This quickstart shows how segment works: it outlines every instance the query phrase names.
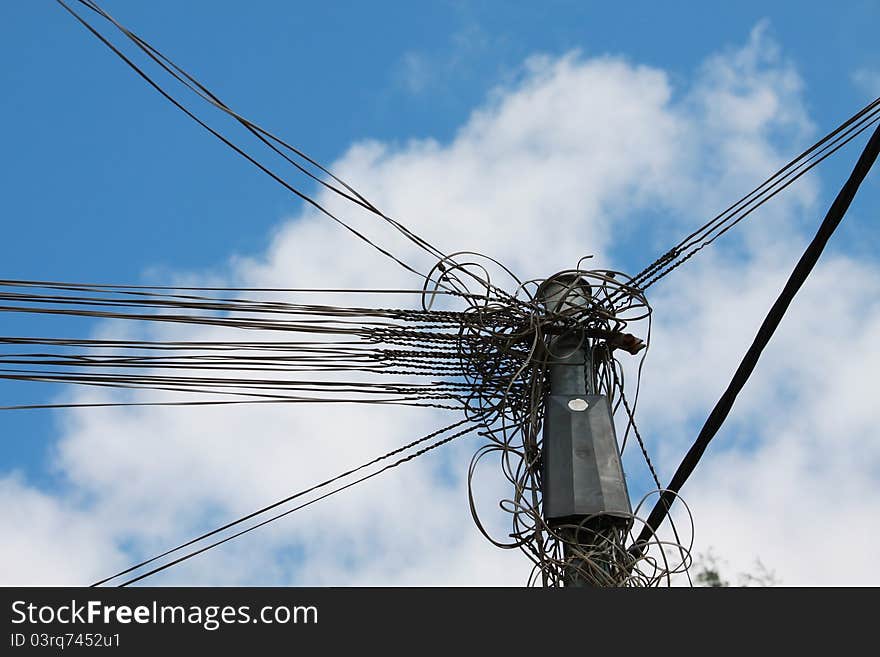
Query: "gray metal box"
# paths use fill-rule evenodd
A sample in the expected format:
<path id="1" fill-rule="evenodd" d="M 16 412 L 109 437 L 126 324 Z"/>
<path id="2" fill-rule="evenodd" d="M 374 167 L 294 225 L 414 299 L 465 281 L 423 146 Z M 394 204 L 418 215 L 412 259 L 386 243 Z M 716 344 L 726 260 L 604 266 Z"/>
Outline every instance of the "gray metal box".
<path id="1" fill-rule="evenodd" d="M 631 506 L 622 467 L 610 406 L 605 395 L 576 395 L 550 394 L 545 409 L 543 441 L 543 509 L 545 519 L 552 524 L 577 522 L 585 516 L 601 513 L 628 519 L 631 515 Z M 581 408 L 585 400 L 588 407 L 583 410 L 573 410 L 568 403 L 574 401 L 573 408 Z"/>

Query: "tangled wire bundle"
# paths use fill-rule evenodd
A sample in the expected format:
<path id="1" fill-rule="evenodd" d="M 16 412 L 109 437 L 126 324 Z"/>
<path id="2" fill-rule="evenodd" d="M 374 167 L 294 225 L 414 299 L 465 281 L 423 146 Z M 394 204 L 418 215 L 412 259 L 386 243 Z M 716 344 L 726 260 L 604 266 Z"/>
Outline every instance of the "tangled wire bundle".
<path id="1" fill-rule="evenodd" d="M 475 453 L 467 475 L 471 510 L 479 529 L 497 546 L 521 549 L 534 563 L 529 585 L 656 586 L 689 569 L 692 521 L 683 536 L 670 520 L 672 536 L 666 540 L 656 534 L 679 490 L 724 418 L 792 298 L 813 266 L 880 149 L 880 129 L 876 132 L 731 383 L 665 491 L 659 482 L 634 420 L 642 363 L 650 341 L 651 311 L 643 292 L 754 213 L 757 209 L 880 120 L 880 98 L 871 102 L 736 202 L 685 237 L 635 276 L 578 267 L 542 281 L 522 281 L 493 259 L 467 252 L 448 255 L 381 210 L 355 189 L 293 145 L 235 111 L 178 64 L 109 15 L 95 0 L 57 1 L 72 17 L 190 120 L 324 217 L 425 283 L 422 290 L 368 290 L 168 288 L 0 280 L 0 312 L 162 322 L 166 328 L 197 325 L 236 334 L 233 339 L 203 341 L 169 338 L 149 340 L 0 336 L 0 379 L 125 389 L 129 398 L 92 396 L 89 400 L 24 403 L 0 407 L 4 410 L 82 406 L 177 405 L 337 402 L 423 406 L 465 413 L 460 420 L 338 476 L 297 493 L 115 575 L 102 583 L 185 549 L 192 551 L 125 583 L 132 583 L 477 430 L 488 441 Z M 605 396 L 622 429 L 619 447 L 624 456 L 633 435 L 655 486 L 630 512 L 547 522 L 542 512 L 542 426 L 555 363 L 583 353 L 585 393 Z M 496 456 L 513 493 L 499 504 L 510 516 L 512 531 L 496 540 L 478 516 L 474 482 L 479 462 Z M 426 276 L 419 264 L 399 257 L 326 203 L 328 199 L 342 201 L 437 263 Z M 361 477 L 200 549 L 193 544 L 364 471 Z M 364 302 L 364 295 L 421 295 L 421 310 Z M 631 404 L 624 386 L 624 370 L 615 353 L 641 354 Z M 296 297 L 313 293 L 363 295 L 352 305 L 318 305 Z M 489 270 L 500 269 L 513 283 L 501 288 L 490 282 Z M 659 494 L 646 522 L 639 519 L 643 504 Z M 316 184 L 324 198 L 309 197 L 302 184 Z M 245 132 L 235 137 L 215 119 Z M 644 342 L 626 331 L 644 328 Z"/>
<path id="2" fill-rule="evenodd" d="M 472 393 L 464 401 L 467 414 L 483 424 L 487 442 L 474 453 L 467 478 L 471 513 L 482 534 L 498 547 L 522 549 L 534 565 L 528 580 L 529 585 L 655 586 L 670 583 L 674 574 L 686 574 L 691 563 L 692 521 L 684 537 L 673 524 L 673 540 L 665 540 L 651 532 L 650 539 L 636 542 L 634 537 L 645 525 L 638 515 L 647 501 L 662 489 L 634 420 L 635 401 L 631 406 L 624 390 L 624 369 L 615 354 L 624 351 L 642 354 L 637 370 L 639 377 L 647 343 L 626 332 L 631 325 L 646 325 L 646 337 L 650 334 L 651 309 L 643 293 L 618 271 L 577 269 L 560 272 L 549 279 L 521 282 L 507 268 L 502 270 L 517 283 L 513 294 L 504 293 L 490 283 L 486 266 L 480 264 L 477 254 L 455 254 L 473 256 L 473 261 L 453 264 L 448 261 L 439 263 L 440 281 L 461 292 L 468 304 L 460 330 L 458 348 L 461 371 Z M 588 391 L 608 397 L 613 413 L 625 415 L 621 452 L 625 449 L 629 436 L 634 434 L 657 489 L 647 493 L 625 519 L 594 515 L 563 524 L 551 524 L 542 515 L 542 424 L 546 397 L 550 392 L 549 368 L 559 356 L 561 337 L 573 337 L 585 351 L 584 373 Z M 491 456 L 498 458 L 513 495 L 500 501 L 500 507 L 511 516 L 512 531 L 502 539 L 494 537 L 481 520 L 475 497 L 475 478 L 480 462 Z M 557 285 L 552 294 L 548 292 L 548 282 Z M 431 295 L 425 292 L 425 306 L 430 305 Z M 638 399 L 638 376 L 634 401 Z M 475 282 L 481 290 L 472 292 Z"/>
<path id="3" fill-rule="evenodd" d="M 521 281 L 499 263 L 478 254 L 456 253 L 438 262 L 422 290 L 250 290 L 251 299 L 240 296 L 245 290 L 173 289 L 30 281 L 0 281 L 0 311 L 40 315 L 147 321 L 168 326 L 198 326 L 225 331 L 208 342 L 188 339 L 120 340 L 19 336 L 0 337 L 0 379 L 123 389 L 129 397 L 91 397 L 86 401 L 9 405 L 7 410 L 39 407 L 337 402 L 417 406 L 464 412 L 465 418 L 436 433 L 457 431 L 419 453 L 477 429 L 486 440 L 473 457 L 468 474 L 470 508 L 479 530 L 497 546 L 520 549 L 535 563 L 528 584 L 657 585 L 689 567 L 689 545 L 665 542 L 652 534 L 649 541 L 633 542 L 632 532 L 643 525 L 638 516 L 641 502 L 624 524 L 599 517 L 582 518 L 575 524 L 551 524 L 542 517 L 542 424 L 551 364 L 559 357 L 563 338 L 583 346 L 586 389 L 608 399 L 613 413 L 625 415 L 621 451 L 633 434 L 659 491 L 660 485 L 633 419 L 639 383 L 630 405 L 624 389 L 624 371 L 616 353 L 646 354 L 641 340 L 626 331 L 644 324 L 649 342 L 651 310 L 644 295 L 620 272 L 575 268 L 545 280 Z M 479 463 L 496 455 L 513 493 L 499 504 L 510 517 L 512 530 L 502 539 L 493 538 L 476 509 L 474 480 Z M 312 292 L 381 295 L 421 295 L 422 308 L 371 308 L 366 305 L 324 306 L 295 298 Z M 504 289 L 490 282 L 489 268 L 501 269 L 513 282 Z M 230 331 L 256 337 L 226 339 Z M 285 298 L 262 298 L 283 291 Z"/>

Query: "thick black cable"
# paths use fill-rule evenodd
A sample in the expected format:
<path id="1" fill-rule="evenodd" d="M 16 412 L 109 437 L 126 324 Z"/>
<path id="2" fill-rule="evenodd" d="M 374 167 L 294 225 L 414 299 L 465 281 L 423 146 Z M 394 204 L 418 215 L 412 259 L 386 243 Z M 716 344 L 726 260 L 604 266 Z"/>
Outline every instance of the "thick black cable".
<path id="1" fill-rule="evenodd" d="M 806 249 L 792 272 L 784 287 L 762 324 L 727 388 L 713 409 L 694 443 L 679 466 L 666 490 L 660 496 L 634 546 L 634 551 L 640 551 L 668 515 L 670 507 L 678 492 L 695 469 L 708 444 L 717 433 L 728 415 L 738 395 L 754 370 L 761 354 L 769 342 L 795 296 L 815 266 L 830 238 L 842 220 L 858 189 L 880 153 L 880 126 L 872 135 L 848 179 L 833 202 L 815 236 Z"/>

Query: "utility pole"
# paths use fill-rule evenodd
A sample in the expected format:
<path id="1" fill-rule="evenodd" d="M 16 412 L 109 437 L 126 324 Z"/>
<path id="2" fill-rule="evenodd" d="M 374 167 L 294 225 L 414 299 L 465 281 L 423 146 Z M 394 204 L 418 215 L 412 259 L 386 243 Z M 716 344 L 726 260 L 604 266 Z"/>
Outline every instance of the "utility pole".
<path id="1" fill-rule="evenodd" d="M 588 283 L 581 277 L 571 274 L 558 274 L 544 281 L 538 291 L 538 297 L 550 316 L 557 315 L 566 329 L 546 340 L 550 391 L 545 404 L 542 456 L 543 516 L 546 522 L 563 540 L 564 565 L 562 579 L 565 586 L 598 586 L 615 581 L 614 574 L 620 569 L 615 560 L 614 537 L 627 531 L 632 521 L 631 505 L 623 473 L 610 404 L 607 396 L 597 394 L 595 353 L 593 341 L 582 326 L 571 328 L 565 316 L 584 316 L 593 304 Z"/>

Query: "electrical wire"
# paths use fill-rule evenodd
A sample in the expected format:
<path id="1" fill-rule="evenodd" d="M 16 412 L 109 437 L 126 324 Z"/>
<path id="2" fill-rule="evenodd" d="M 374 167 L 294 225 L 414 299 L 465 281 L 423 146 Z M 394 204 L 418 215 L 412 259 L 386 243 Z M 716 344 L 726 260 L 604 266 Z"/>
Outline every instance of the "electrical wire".
<path id="1" fill-rule="evenodd" d="M 756 188 L 684 238 L 647 267 L 633 277 L 633 284 L 644 290 L 657 282 L 746 219 L 756 210 L 822 162 L 880 121 L 880 97 L 867 105 L 776 172 Z"/>
<path id="2" fill-rule="evenodd" d="M 422 290 L 373 290 L 148 286 L 0 280 L 0 311 L 46 318 L 71 317 L 183 327 L 206 327 L 238 335 L 224 340 L 114 340 L 0 335 L 0 379 L 125 391 L 132 399 L 8 405 L 0 410 L 141 405 L 196 405 L 254 403 L 365 403 L 425 406 L 462 412 L 463 419 L 360 466 L 233 521 L 102 580 L 96 586 L 130 575 L 121 586 L 135 583 L 380 474 L 468 433 L 478 432 L 486 440 L 473 455 L 467 477 L 469 506 L 478 529 L 495 545 L 522 550 L 534 565 L 528 582 L 558 587 L 574 579 L 601 586 L 658 586 L 689 570 L 694 526 L 688 509 L 686 532 L 672 525 L 673 541 L 661 538 L 657 531 L 710 440 L 716 434 L 794 296 L 809 274 L 877 154 L 877 131 L 757 335 L 751 349 L 668 487 L 663 488 L 635 419 L 644 350 L 638 365 L 634 394 L 628 398 L 619 352 L 637 353 L 650 344 L 651 309 L 644 291 L 743 221 L 756 210 L 880 120 L 880 98 L 872 102 L 722 212 L 691 233 L 636 275 L 577 267 L 553 278 L 572 281 L 562 296 L 581 295 L 582 304 L 549 306 L 539 293 L 545 280 L 522 281 L 490 256 L 464 251 L 447 255 L 378 208 L 353 187 L 299 149 L 238 113 L 172 60 L 110 16 L 93 0 L 75 1 L 108 23 L 164 76 L 245 129 L 269 154 L 257 155 L 211 125 L 66 2 L 56 1 L 161 95 L 216 138 L 311 207 L 421 279 Z M 578 335 L 584 351 L 584 375 L 591 385 L 625 421 L 621 452 L 632 434 L 654 485 L 623 523 L 610 524 L 600 515 L 561 525 L 547 523 L 542 512 L 542 423 L 555 347 L 562 336 Z M 437 263 L 426 274 L 305 193 L 265 160 L 276 155 L 325 191 L 376 217 L 432 259 Z M 497 456 L 510 493 L 499 505 L 510 516 L 511 530 L 506 537 L 494 537 L 478 513 L 475 480 L 480 462 Z M 418 295 L 422 308 L 316 304 L 290 298 L 315 293 Z M 436 438 L 428 445 L 325 493 L 211 542 L 210 538 Z M 499 270 L 513 282 L 513 290 L 493 282 L 489 270 Z M 646 521 L 641 518 L 641 508 L 655 495 L 659 497 Z M 646 325 L 645 342 L 626 331 Z M 173 399 L 154 399 L 155 393 L 173 394 Z M 257 337 L 241 339 L 241 330 Z"/>
<path id="3" fill-rule="evenodd" d="M 651 310 L 643 294 L 620 272 L 578 269 L 562 273 L 574 280 L 589 281 L 590 297 L 578 310 L 549 308 L 537 296 L 543 281 L 521 281 L 499 264 L 501 273 L 513 279 L 513 291 L 495 295 L 498 285 L 481 283 L 478 291 L 470 292 L 476 278 L 487 282 L 495 261 L 469 253 L 466 260 L 435 267 L 436 285 L 419 290 L 336 290 L 347 298 L 419 295 L 421 308 L 370 307 L 364 303 L 326 305 L 307 300 L 316 289 L 252 288 L 246 292 L 232 288 L 182 288 L 0 279 L 0 312 L 46 318 L 71 317 L 129 323 L 212 328 L 213 339 L 187 339 L 176 331 L 174 340 L 0 336 L 0 379 L 126 391 L 133 397 L 7 406 L 3 409 L 259 403 L 363 403 L 423 406 L 459 412 L 487 441 L 475 453 L 468 476 L 469 501 L 477 527 L 498 546 L 519 548 L 529 556 L 544 585 L 561 585 L 573 568 L 592 569 L 631 542 L 626 532 L 605 533 L 590 540 L 595 552 L 586 553 L 581 539 L 589 528 L 547 526 L 542 516 L 540 423 L 548 386 L 547 372 L 556 336 L 575 331 L 591 342 L 596 390 L 627 415 L 626 433 L 634 431 L 649 471 L 657 478 L 624 391 L 623 371 L 614 352 L 642 353 L 638 373 L 648 351 L 627 330 L 644 322 L 650 327 Z M 493 539 L 480 519 L 474 497 L 476 465 L 488 455 L 500 455 L 503 473 L 512 487 L 512 497 L 501 501 L 501 508 L 511 514 L 512 528 L 508 541 Z M 652 555 L 600 569 L 620 585 L 657 585 L 688 561 L 688 547 L 677 541 L 682 557 L 676 565 Z M 230 528 L 226 526 L 171 550 L 188 552 L 172 560 L 166 552 L 111 579 L 163 560 L 162 564 L 123 583 L 136 582 L 289 514 L 285 512 L 204 546 L 206 539 Z M 476 267 L 478 277 L 461 276 L 461 267 Z M 651 545 L 667 550 L 674 544 L 657 540 Z M 158 393 L 175 395 L 170 399 L 155 399 Z"/>
<path id="4" fill-rule="evenodd" d="M 816 234 L 797 263 L 782 290 L 761 325 L 754 339 L 733 376 L 732 380 L 714 407 L 692 446 L 680 464 L 669 485 L 653 508 L 643 530 L 633 547 L 636 554 L 668 515 L 674 498 L 693 472 L 709 443 L 717 433 L 731 410 L 736 399 L 753 372 L 764 349 L 768 344 L 785 315 L 792 301 L 816 265 L 826 245 L 845 215 L 858 189 L 880 153 L 880 126 L 873 133 L 850 175 L 829 209 Z"/>
<path id="5" fill-rule="evenodd" d="M 363 464 L 264 507 L 192 539 L 153 557 L 147 559 L 94 583 L 91 587 L 97 587 L 138 570 L 157 561 L 201 542 L 226 530 L 262 515 L 285 504 L 328 486 L 367 468 L 413 448 L 464 424 L 473 424 L 468 418 L 445 427 Z M 467 427 L 456 432 L 370 473 L 331 490 L 321 495 L 245 528 L 221 539 L 193 550 L 183 555 L 124 581 L 118 586 L 126 586 L 146 578 L 282 518 L 353 486 L 368 480 L 478 429 L 477 425 Z"/>
<path id="6" fill-rule="evenodd" d="M 451 258 L 401 223 L 385 214 L 347 183 L 300 150 L 233 110 L 191 75 L 143 39 L 121 24 L 93 0 L 76 0 L 78 4 L 106 20 L 162 71 L 202 100 L 231 118 L 272 152 L 323 188 L 379 218 L 410 242 L 433 258 L 457 265 Z M 55 0 L 71 15 L 160 94 L 200 126 L 300 199 L 337 224 L 411 273 L 416 274 L 428 285 L 432 280 L 416 268 L 367 236 L 344 219 L 288 181 L 285 176 L 267 165 L 257 156 L 235 143 L 196 114 L 114 44 L 93 24 L 62 0 Z M 473 277 L 475 273 L 461 266 L 461 273 Z M 328 182 L 322 176 L 329 178 L 333 182 Z M 487 282 L 475 279 L 479 283 Z"/>
<path id="7" fill-rule="evenodd" d="M 307 204 L 342 227 L 347 231 L 408 271 L 424 278 L 418 270 L 373 241 L 314 199 L 291 184 L 281 175 L 267 166 L 201 119 L 168 92 L 112 43 L 90 23 L 77 13 L 62 0 L 55 0 L 67 11 L 159 93 L 191 119 L 223 143 Z M 77 0 L 90 9 L 98 11 L 93 3 Z"/>

